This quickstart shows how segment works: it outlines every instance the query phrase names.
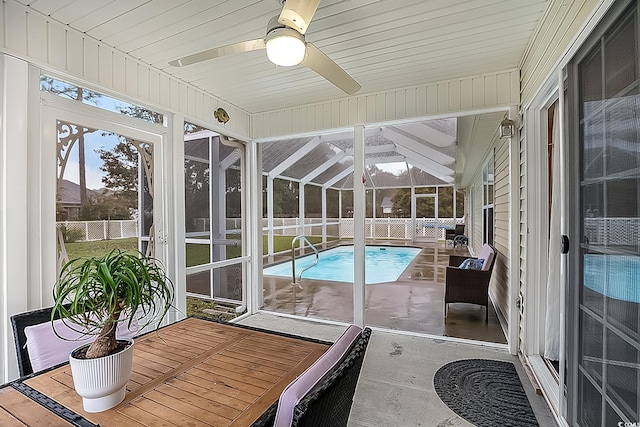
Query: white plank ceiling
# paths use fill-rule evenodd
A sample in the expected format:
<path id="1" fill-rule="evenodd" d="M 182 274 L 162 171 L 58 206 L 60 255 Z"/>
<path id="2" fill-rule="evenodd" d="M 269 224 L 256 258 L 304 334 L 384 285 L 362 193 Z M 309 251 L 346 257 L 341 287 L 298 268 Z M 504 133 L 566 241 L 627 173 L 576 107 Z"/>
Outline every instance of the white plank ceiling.
<path id="1" fill-rule="evenodd" d="M 527 45 L 544 11 L 547 0 L 322 0 L 306 35 L 306 40 L 314 43 L 363 85 L 360 93 L 369 93 L 515 68 L 519 66 Z M 282 9 L 278 0 L 18 0 L 29 7 L 193 85 L 252 113 L 276 110 L 288 107 L 342 98 L 347 95 L 304 66 L 277 67 L 269 62 L 264 51 L 249 52 L 179 68 L 168 66 L 170 60 L 225 44 L 264 37 L 268 20 Z"/>

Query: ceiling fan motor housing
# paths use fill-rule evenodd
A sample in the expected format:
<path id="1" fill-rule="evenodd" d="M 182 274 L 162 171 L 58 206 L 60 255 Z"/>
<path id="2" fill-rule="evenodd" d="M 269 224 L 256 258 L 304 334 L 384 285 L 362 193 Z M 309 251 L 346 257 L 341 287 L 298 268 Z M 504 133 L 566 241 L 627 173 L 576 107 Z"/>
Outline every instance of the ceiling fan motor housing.
<path id="1" fill-rule="evenodd" d="M 282 24 L 278 20 L 278 16 L 274 16 L 268 23 L 265 41 L 268 59 L 274 64 L 282 66 L 291 66 L 299 64 L 304 58 L 306 51 L 306 45 L 304 36 L 294 29 Z"/>

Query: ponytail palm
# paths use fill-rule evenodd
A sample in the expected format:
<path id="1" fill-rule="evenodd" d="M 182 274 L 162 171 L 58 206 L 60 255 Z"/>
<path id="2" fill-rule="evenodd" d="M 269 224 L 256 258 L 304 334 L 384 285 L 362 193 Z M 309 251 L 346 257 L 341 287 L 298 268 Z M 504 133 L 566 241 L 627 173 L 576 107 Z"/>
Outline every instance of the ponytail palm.
<path id="1" fill-rule="evenodd" d="M 55 285 L 53 294 L 55 303 L 52 313 L 52 320 L 57 313 L 65 322 L 75 324 L 77 330 L 89 335 L 98 335 L 88 349 L 85 358 L 97 358 L 117 352 L 116 328 L 119 322 L 126 322 L 130 328 L 136 320 L 141 329 L 163 318 L 173 303 L 174 291 L 172 283 L 157 260 L 140 253 L 129 253 L 117 249 L 101 257 L 74 259 L 65 264 Z"/>

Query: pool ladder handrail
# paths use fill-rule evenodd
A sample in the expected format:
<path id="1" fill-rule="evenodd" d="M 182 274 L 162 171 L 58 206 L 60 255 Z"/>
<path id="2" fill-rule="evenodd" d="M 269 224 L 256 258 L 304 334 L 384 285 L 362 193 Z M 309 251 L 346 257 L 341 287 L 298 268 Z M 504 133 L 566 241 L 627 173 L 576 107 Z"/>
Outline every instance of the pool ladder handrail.
<path id="1" fill-rule="evenodd" d="M 293 280 L 292 285 L 297 285 L 301 288 L 300 283 L 302 279 L 302 274 L 307 270 L 317 265 L 319 261 L 319 253 L 316 247 L 303 235 L 295 236 L 292 242 L 292 278 Z M 301 270 L 298 276 L 298 280 L 296 280 L 295 267 L 295 260 L 296 256 L 295 251 L 295 244 L 297 240 L 303 240 L 311 247 L 315 254 L 315 260 L 313 264 Z M 302 244 L 299 248 L 302 249 Z"/>

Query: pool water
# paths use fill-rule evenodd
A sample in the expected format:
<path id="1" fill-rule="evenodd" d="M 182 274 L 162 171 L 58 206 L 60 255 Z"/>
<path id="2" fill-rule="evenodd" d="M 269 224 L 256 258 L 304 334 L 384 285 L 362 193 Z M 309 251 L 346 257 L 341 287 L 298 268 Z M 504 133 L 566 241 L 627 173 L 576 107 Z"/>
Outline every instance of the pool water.
<path id="1" fill-rule="evenodd" d="M 384 246 L 365 246 L 365 284 L 371 284 L 396 281 L 421 250 L 421 248 Z M 354 283 L 354 261 L 353 246 L 342 246 L 320 252 L 318 265 L 306 270 L 301 278 Z M 264 268 L 263 274 L 271 276 L 292 277 L 292 270 L 291 261 Z M 296 278 L 305 267 L 313 264 L 316 255 L 312 254 L 296 259 Z"/>
<path id="2" fill-rule="evenodd" d="M 584 257 L 584 269 L 585 281 L 584 286 L 607 297 L 629 302 L 640 303 L 640 257 L 634 256 L 606 255 L 586 254 Z"/>

